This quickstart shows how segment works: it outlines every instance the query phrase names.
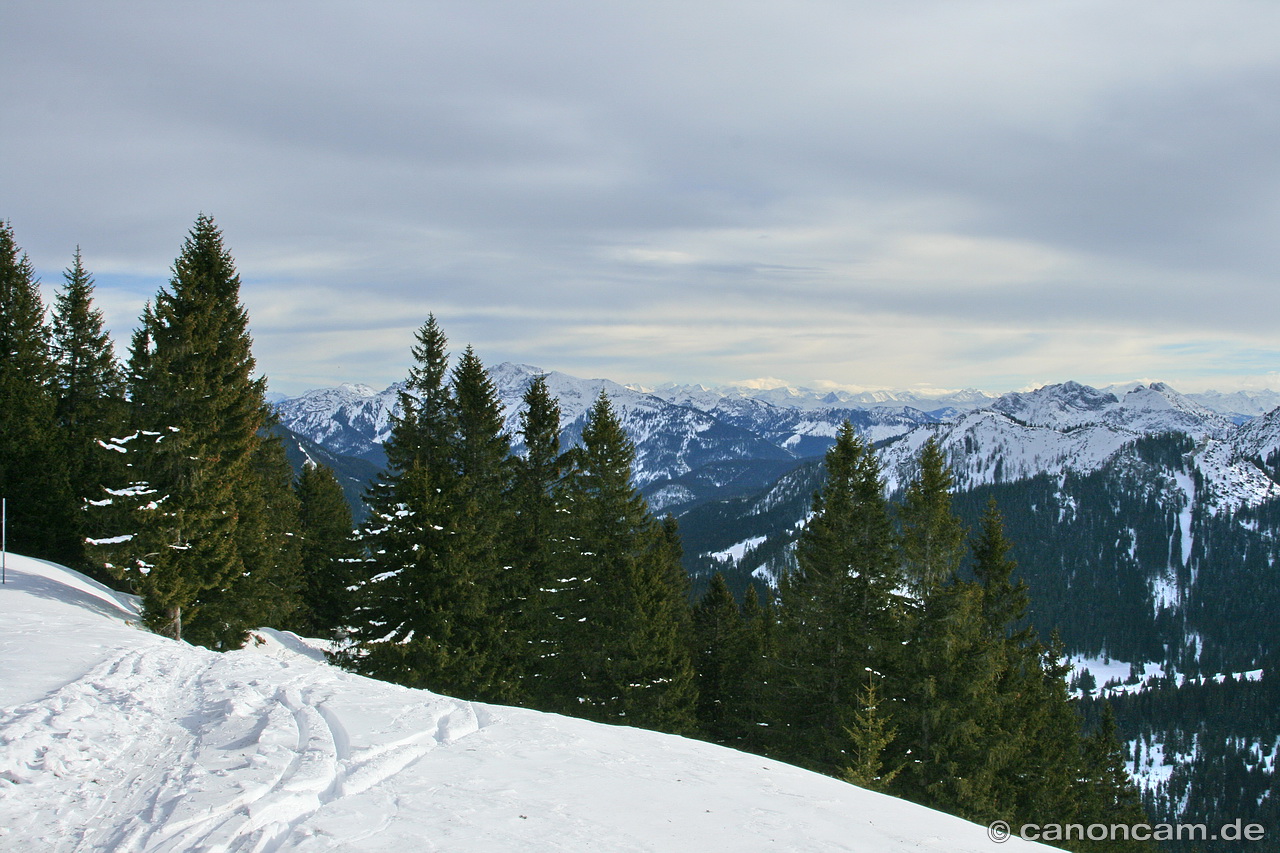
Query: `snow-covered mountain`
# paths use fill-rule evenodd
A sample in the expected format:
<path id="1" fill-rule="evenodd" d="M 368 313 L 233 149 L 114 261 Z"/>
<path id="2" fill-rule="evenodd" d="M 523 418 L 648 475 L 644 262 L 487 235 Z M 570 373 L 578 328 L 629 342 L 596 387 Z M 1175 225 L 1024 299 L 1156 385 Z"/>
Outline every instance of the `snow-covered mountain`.
<path id="1" fill-rule="evenodd" d="M 970 412 L 953 421 L 917 429 L 884 450 L 882 460 L 890 489 L 904 485 L 914 474 L 914 460 L 926 438 L 933 436 L 947 452 L 961 488 L 1023 479 L 1040 474 L 1085 473 L 1099 469 L 1139 437 L 1179 432 L 1197 441 L 1190 461 L 1203 476 L 1212 498 L 1223 510 L 1254 504 L 1280 494 L 1280 487 L 1272 474 L 1252 460 L 1274 451 L 1280 413 L 1274 412 L 1238 427 L 1225 416 L 1207 409 L 1163 383 L 1134 386 L 1121 396 L 1074 383 L 1046 386 L 1032 392 L 1007 394 L 990 407 Z"/>
<path id="2" fill-rule="evenodd" d="M 400 383 L 379 392 L 364 384 L 344 384 L 336 387 L 315 389 L 296 397 L 283 399 L 273 404 L 282 424 L 290 430 L 328 448 L 333 452 L 385 464 L 385 456 L 380 447 L 390 433 L 390 415 L 396 409 Z"/>
<path id="3" fill-rule="evenodd" d="M 1226 416 L 1236 423 L 1242 423 L 1252 418 L 1266 414 L 1280 406 L 1280 392 L 1267 389 L 1224 393 L 1213 390 L 1185 395 L 1191 400 L 1207 409 Z M 1123 391 L 1133 385 L 1109 386 L 1105 391 Z"/>
<path id="4" fill-rule="evenodd" d="M 964 411 L 989 405 L 998 397 L 976 389 L 921 391 L 899 390 L 823 390 L 773 383 L 764 386 L 737 384 L 714 386 L 672 383 L 645 390 L 664 399 L 705 409 L 713 408 L 721 400 L 745 399 L 758 401 L 783 408 L 799 410 L 845 408 L 907 407 L 933 413 L 944 410 Z"/>
<path id="5" fill-rule="evenodd" d="M 1224 414 L 1163 383 L 1135 384 L 1099 390 L 1072 381 L 994 398 L 974 390 L 925 398 L 905 392 L 820 392 L 784 387 L 767 389 L 674 385 L 648 390 L 601 379 L 585 379 L 549 371 L 546 382 L 561 404 L 566 445 L 579 439 L 587 411 L 602 391 L 607 394 L 638 451 L 634 476 L 655 509 L 682 512 L 705 501 L 758 490 L 806 459 L 820 458 L 846 419 L 871 443 L 886 444 L 882 460 L 891 489 L 913 476 L 913 459 L 925 438 L 935 435 L 949 454 L 961 487 L 1013 481 L 1038 474 L 1095 471 L 1137 437 L 1172 432 L 1186 433 L 1198 442 L 1194 461 L 1223 509 L 1254 503 L 1274 493 L 1276 472 L 1262 463 L 1276 450 L 1274 413 L 1242 420 L 1238 413 Z M 400 385 L 379 392 L 367 386 L 345 385 L 308 392 L 276 404 L 284 426 L 336 453 L 380 463 Z M 529 365 L 502 363 L 490 371 L 504 407 L 506 429 L 517 438 L 522 397 L 532 379 L 544 371 Z M 905 403 L 909 400 L 922 406 L 945 405 L 931 411 Z M 1253 392 L 1253 403 L 1267 399 L 1262 392 Z"/>
<path id="6" fill-rule="evenodd" d="M 550 392 L 559 400 L 566 444 L 578 440 L 588 411 L 602 391 L 607 394 L 623 426 L 636 445 L 635 481 L 641 486 L 652 486 L 656 493 L 665 484 L 712 466 L 745 461 L 769 464 L 822 454 L 832 441 L 840 424 L 848 418 L 875 441 L 890 438 L 937 419 L 905 406 L 788 408 L 750 397 L 722 395 L 707 399 L 705 408 L 689 395 L 661 396 L 604 379 L 583 379 L 555 371 L 545 373 Z M 385 460 L 380 447 L 390 433 L 390 420 L 402 386 L 396 385 L 380 392 L 359 384 L 313 390 L 275 404 L 283 426 L 338 453 L 380 462 Z M 530 365 L 503 363 L 489 369 L 505 411 L 505 429 L 517 439 L 522 398 L 532 378 L 545 372 Z M 702 494 L 701 486 L 690 493 Z"/>
<path id="7" fill-rule="evenodd" d="M 315 642 L 264 629 L 242 650 L 220 654 L 156 636 L 136 628 L 137 602 L 60 566 L 9 554 L 0 607 L 0 849 L 19 851 L 394 851 L 417 850 L 516 851 L 721 851 L 810 850 L 874 853 L 914 850 L 989 851 L 987 828 L 770 760 L 693 740 L 529 711 L 474 703 L 357 677 L 327 665 Z M 1013 838 L 1010 850 L 1050 849 Z"/>
<path id="8" fill-rule="evenodd" d="M 991 409 L 1033 426 L 1046 426 L 1060 431 L 1091 425 L 1103 425 L 1131 433 L 1150 434 L 1165 431 L 1181 431 L 1195 436 L 1204 435 L 1220 438 L 1231 432 L 1234 426 L 1229 419 L 1200 405 L 1163 383 L 1133 386 L 1119 395 L 1071 382 L 1046 386 L 1031 392 L 1016 392 L 1005 395 L 991 405 Z"/>

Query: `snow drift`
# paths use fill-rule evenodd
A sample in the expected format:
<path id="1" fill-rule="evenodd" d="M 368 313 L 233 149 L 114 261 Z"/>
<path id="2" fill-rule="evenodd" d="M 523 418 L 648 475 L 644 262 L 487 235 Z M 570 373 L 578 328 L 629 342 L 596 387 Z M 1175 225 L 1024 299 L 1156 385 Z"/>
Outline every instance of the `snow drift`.
<path id="1" fill-rule="evenodd" d="M 980 826 L 766 759 L 691 740 L 524 710 L 476 704 L 362 678 L 328 666 L 314 645 L 289 634 L 262 630 L 244 650 L 221 654 L 158 637 L 136 627 L 137 602 L 62 566 L 9 554 L 6 585 L 0 588 L 0 847 L 7 850 L 218 851 L 755 851 L 1018 850 L 1032 847 L 1016 840 L 998 848 Z"/>

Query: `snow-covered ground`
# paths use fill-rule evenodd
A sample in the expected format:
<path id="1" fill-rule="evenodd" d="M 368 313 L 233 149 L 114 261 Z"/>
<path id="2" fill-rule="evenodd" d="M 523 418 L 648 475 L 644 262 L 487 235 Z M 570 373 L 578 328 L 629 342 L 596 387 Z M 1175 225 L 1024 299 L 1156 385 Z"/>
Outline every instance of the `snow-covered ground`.
<path id="1" fill-rule="evenodd" d="M 262 630 L 245 650 L 221 654 L 154 636 L 136 627 L 137 602 L 60 566 L 9 554 L 6 585 L 0 588 L 0 849 L 19 851 L 739 851 L 982 851 L 1031 849 L 1025 842 L 994 845 L 983 827 L 766 759 L 682 738 L 528 711 L 477 704 L 365 679 L 330 667 L 313 644 L 288 634 Z"/>

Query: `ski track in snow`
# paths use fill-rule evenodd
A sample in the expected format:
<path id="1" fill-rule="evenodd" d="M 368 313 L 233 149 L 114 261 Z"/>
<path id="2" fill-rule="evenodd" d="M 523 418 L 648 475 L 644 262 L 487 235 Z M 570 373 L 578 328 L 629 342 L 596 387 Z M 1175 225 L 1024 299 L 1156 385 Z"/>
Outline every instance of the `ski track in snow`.
<path id="1" fill-rule="evenodd" d="M 326 705 L 332 691 L 315 678 L 319 664 L 278 683 L 284 664 L 248 650 L 223 654 L 158 644 L 126 651 L 41 700 L 11 709 L 0 717 L 0 780 L 20 785 L 39 784 L 47 804 L 36 826 L 0 801 L 0 824 L 8 828 L 8 841 L 24 840 L 51 851 L 275 851 L 312 813 L 338 798 L 362 793 L 419 760 L 439 744 L 450 744 L 479 730 L 487 715 L 469 703 L 442 698 L 397 709 L 391 732 L 383 730 L 374 745 L 363 745 L 346 730 L 340 715 Z M 122 825 L 95 820 L 102 812 L 133 815 Z M 245 664 L 262 676 L 245 678 Z"/>

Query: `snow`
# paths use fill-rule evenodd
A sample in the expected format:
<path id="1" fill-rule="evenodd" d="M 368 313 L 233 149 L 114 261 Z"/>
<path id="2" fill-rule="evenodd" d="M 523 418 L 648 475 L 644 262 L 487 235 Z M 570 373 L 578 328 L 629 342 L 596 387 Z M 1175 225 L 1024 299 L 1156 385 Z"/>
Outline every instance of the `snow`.
<path id="1" fill-rule="evenodd" d="M 749 549 L 754 548 L 767 541 L 768 537 L 764 536 L 755 536 L 739 542 L 722 551 L 708 553 L 708 557 L 722 562 L 729 561 L 735 564 L 741 561 Z"/>
<path id="2" fill-rule="evenodd" d="M 1193 510 L 1197 497 L 1194 479 L 1189 475 L 1180 471 L 1173 474 L 1178 487 L 1187 499 L 1178 513 L 1178 526 L 1181 538 L 1180 542 L 1183 565 L 1187 564 L 1190 559 L 1194 545 L 1192 524 Z"/>
<path id="3" fill-rule="evenodd" d="M 1173 754 L 1166 756 L 1164 743 L 1156 740 L 1148 746 L 1144 741 L 1141 760 L 1138 764 L 1131 760 L 1126 763 L 1130 774 L 1140 789 L 1147 792 L 1154 792 L 1160 785 L 1168 782 L 1175 768 L 1187 758 Z M 1130 740 L 1127 744 L 1127 753 L 1133 755 L 1136 741 Z"/>
<path id="4" fill-rule="evenodd" d="M 984 827 L 776 762 L 684 738 L 469 702 L 365 679 L 325 664 L 322 643 L 265 628 L 242 650 L 219 654 L 139 630 L 137 601 L 54 564 L 8 555 L 8 583 L 0 589 L 0 847 L 7 850 L 226 851 L 519 851 L 992 850 Z M 1015 839 L 1007 849 L 1032 849 Z"/>
<path id="5" fill-rule="evenodd" d="M 1243 459 L 1239 448 L 1233 443 L 1209 440 L 1195 451 L 1194 460 L 1208 484 L 1207 495 L 1203 496 L 1205 504 L 1216 511 L 1235 511 L 1244 506 L 1256 506 L 1265 501 L 1280 497 L 1280 486 L 1254 464 Z"/>

